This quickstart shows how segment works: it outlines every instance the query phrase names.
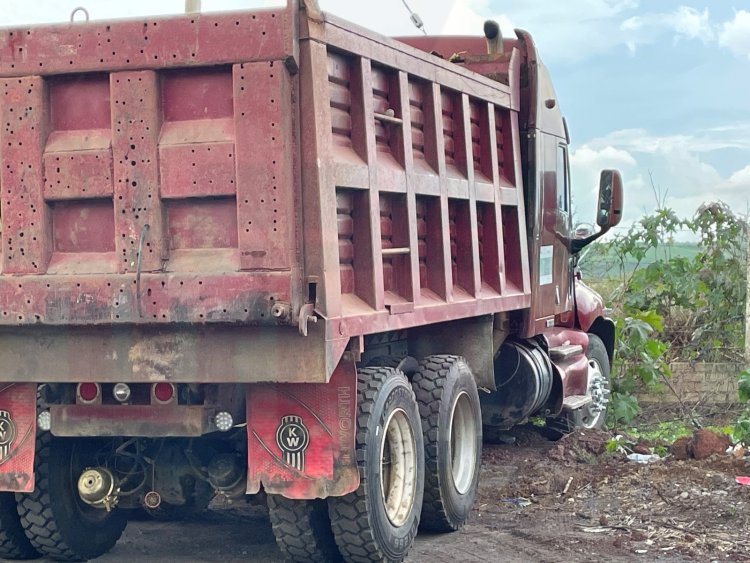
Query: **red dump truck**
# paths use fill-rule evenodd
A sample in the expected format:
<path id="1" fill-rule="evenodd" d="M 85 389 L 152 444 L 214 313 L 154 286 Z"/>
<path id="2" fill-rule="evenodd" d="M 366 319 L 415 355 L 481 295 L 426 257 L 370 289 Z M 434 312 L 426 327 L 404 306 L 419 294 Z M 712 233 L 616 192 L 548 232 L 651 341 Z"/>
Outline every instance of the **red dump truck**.
<path id="1" fill-rule="evenodd" d="M 314 2 L 297 0 L 280 9 L 0 29 L 0 203 L 2 222 L 0 319 L 0 557 L 81 560 L 97 557 L 116 544 L 133 509 L 164 515 L 203 510 L 212 499 L 265 498 L 279 547 L 293 560 L 401 561 L 419 529 L 453 531 L 466 521 L 477 489 L 483 430 L 504 429 L 538 415 L 559 432 L 603 423 L 615 332 L 599 297 L 575 276 L 576 255 L 582 248 L 621 220 L 622 187 L 619 172 L 603 170 L 596 214 L 597 232 L 576 238 L 571 223 L 567 128 L 547 73 L 527 32 L 503 39 L 490 21 L 483 36 L 389 39 L 320 12 Z"/>

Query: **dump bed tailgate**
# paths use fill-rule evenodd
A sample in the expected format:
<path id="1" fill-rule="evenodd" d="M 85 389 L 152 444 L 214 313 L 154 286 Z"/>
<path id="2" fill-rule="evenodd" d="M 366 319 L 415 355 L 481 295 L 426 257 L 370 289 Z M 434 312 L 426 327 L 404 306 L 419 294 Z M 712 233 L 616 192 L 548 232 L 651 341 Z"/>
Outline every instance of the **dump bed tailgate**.
<path id="1" fill-rule="evenodd" d="M 296 146 L 293 73 L 296 41 L 292 10 L 281 9 L 216 15 L 202 15 L 8 29 L 0 31 L 0 111 L 2 243 L 0 286 L 0 324 L 76 325 L 122 323 L 290 322 L 299 303 L 293 292 L 299 272 L 295 238 Z"/>

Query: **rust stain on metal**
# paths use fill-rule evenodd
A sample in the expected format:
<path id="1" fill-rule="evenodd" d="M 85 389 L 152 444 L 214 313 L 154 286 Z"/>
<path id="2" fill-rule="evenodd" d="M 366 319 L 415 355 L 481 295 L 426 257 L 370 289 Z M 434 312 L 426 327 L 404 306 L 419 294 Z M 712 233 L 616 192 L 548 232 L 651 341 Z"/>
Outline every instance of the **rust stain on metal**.
<path id="1" fill-rule="evenodd" d="M 188 338 L 168 334 L 164 335 L 154 335 L 133 344 L 128 353 L 128 359 L 132 366 L 133 375 L 140 379 L 157 381 L 168 380 L 175 375 L 174 369 L 183 359 L 183 347 L 191 345 Z"/>

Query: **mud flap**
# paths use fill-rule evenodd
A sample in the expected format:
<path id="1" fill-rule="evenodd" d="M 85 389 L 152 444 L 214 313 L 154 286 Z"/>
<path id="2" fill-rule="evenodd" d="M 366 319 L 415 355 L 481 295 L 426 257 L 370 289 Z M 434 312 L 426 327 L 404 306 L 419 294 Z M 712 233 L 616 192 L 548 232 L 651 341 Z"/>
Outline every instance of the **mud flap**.
<path id="1" fill-rule="evenodd" d="M 36 423 L 36 399 L 37 385 L 33 383 L 12 383 L 10 384 L 0 384 L 0 491 L 9 492 L 32 492 L 34 488 L 34 466 Z"/>
<path id="2" fill-rule="evenodd" d="M 346 353 L 327 384 L 248 384 L 246 400 L 248 443 L 248 470 L 247 491 L 250 495 L 259 492 L 262 485 L 267 493 L 277 494 L 293 499 L 311 499 L 345 495 L 359 487 L 359 475 L 355 456 L 356 408 L 357 391 L 355 362 Z"/>

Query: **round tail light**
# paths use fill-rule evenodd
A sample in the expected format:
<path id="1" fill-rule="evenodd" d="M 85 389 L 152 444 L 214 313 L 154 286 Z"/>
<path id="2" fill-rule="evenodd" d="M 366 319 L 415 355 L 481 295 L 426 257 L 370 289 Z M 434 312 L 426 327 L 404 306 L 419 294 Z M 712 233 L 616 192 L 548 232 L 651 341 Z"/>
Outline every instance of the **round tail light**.
<path id="1" fill-rule="evenodd" d="M 99 395 L 100 391 L 100 386 L 96 383 L 87 382 L 85 383 L 79 383 L 77 391 L 78 391 L 78 395 L 82 401 L 87 402 L 91 402 L 97 399 Z"/>
<path id="2" fill-rule="evenodd" d="M 162 403 L 171 401 L 173 399 L 175 390 L 173 384 L 169 383 L 160 382 L 155 384 L 153 388 L 153 394 L 157 401 L 162 402 Z"/>

